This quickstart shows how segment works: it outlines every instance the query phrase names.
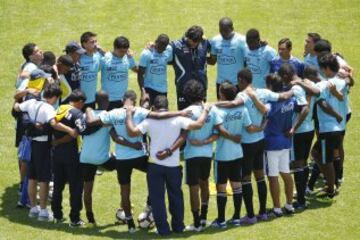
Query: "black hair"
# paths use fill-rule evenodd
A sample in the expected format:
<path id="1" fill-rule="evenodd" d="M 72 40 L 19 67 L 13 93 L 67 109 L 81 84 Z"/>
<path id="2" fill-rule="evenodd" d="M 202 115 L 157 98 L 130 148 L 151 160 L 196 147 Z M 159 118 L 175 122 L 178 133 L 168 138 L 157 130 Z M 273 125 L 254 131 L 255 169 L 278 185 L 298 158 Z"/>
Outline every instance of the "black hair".
<path id="1" fill-rule="evenodd" d="M 311 80 L 317 77 L 318 75 L 318 71 L 316 67 L 311 65 L 305 67 L 303 73 L 303 77 Z"/>
<path id="2" fill-rule="evenodd" d="M 74 62 L 71 56 L 69 55 L 61 55 L 57 60 L 57 62 L 68 67 L 73 67 L 74 63 Z"/>
<path id="3" fill-rule="evenodd" d="M 82 47 L 83 45 L 83 43 L 85 43 L 92 37 L 96 37 L 97 35 L 98 34 L 89 31 L 87 32 L 85 32 L 81 35 L 80 40 Z"/>
<path id="4" fill-rule="evenodd" d="M 160 34 L 157 38 L 155 42 L 160 46 L 158 47 L 165 48 L 166 48 L 166 47 L 169 43 L 170 40 L 169 39 L 168 35 L 164 34 Z"/>
<path id="5" fill-rule="evenodd" d="M 278 43 L 278 45 L 284 44 L 285 43 L 287 49 L 291 49 L 292 47 L 292 43 L 290 39 L 288 38 L 285 38 L 281 39 Z"/>
<path id="6" fill-rule="evenodd" d="M 307 36 L 311 38 L 314 43 L 315 43 L 321 39 L 321 38 L 320 34 L 316 33 L 308 33 Z"/>
<path id="7" fill-rule="evenodd" d="M 33 53 L 36 46 L 36 44 L 34 43 L 28 43 L 23 47 L 22 52 L 23 56 L 27 63 L 28 62 L 30 61 L 30 58 L 29 58 Z"/>
<path id="8" fill-rule="evenodd" d="M 49 84 L 45 86 L 43 93 L 43 97 L 46 99 L 48 99 L 54 97 L 60 97 L 62 93 L 62 92 L 59 86 L 58 85 L 53 83 L 54 84 Z"/>
<path id="9" fill-rule="evenodd" d="M 252 73 L 249 68 L 246 68 L 242 69 L 242 70 L 238 72 L 237 76 L 238 82 L 241 78 L 241 80 L 247 82 L 245 83 L 251 84 L 252 82 Z"/>
<path id="10" fill-rule="evenodd" d="M 328 68 L 332 71 L 334 72 L 338 72 L 340 67 L 340 66 L 337 60 L 336 56 L 330 53 L 329 53 L 322 55 L 318 57 L 318 63 L 320 68 Z"/>
<path id="11" fill-rule="evenodd" d="M 166 96 L 164 95 L 158 95 L 154 100 L 154 108 L 158 110 L 163 109 L 168 109 L 168 100 Z"/>
<path id="12" fill-rule="evenodd" d="M 249 29 L 246 34 L 246 39 L 249 40 L 260 40 L 260 34 L 258 30 L 254 28 L 250 29 Z"/>
<path id="13" fill-rule="evenodd" d="M 330 53 L 332 51 L 332 47 L 330 42 L 329 41 L 325 39 L 320 39 L 322 40 L 317 41 L 314 46 L 314 51 L 317 53 Z"/>
<path id="14" fill-rule="evenodd" d="M 115 49 L 126 49 L 130 47 L 130 43 L 128 39 L 127 38 L 123 36 L 120 36 L 116 38 L 115 39 L 113 43 L 114 50 Z"/>
<path id="15" fill-rule="evenodd" d="M 229 80 L 225 80 L 220 86 L 219 90 L 225 98 L 225 100 L 231 101 L 229 100 L 234 100 L 237 94 L 237 87 L 230 82 Z"/>
<path id="16" fill-rule="evenodd" d="M 127 90 L 124 95 L 123 97 L 123 101 L 124 103 L 126 99 L 129 99 L 133 101 L 136 101 L 137 96 L 135 92 L 136 91 L 131 90 Z"/>
<path id="17" fill-rule="evenodd" d="M 219 26 L 221 26 L 233 29 L 233 22 L 231 18 L 227 17 L 224 17 L 220 19 L 219 22 Z"/>
<path id="18" fill-rule="evenodd" d="M 79 89 L 75 89 L 70 95 L 68 99 L 69 99 L 70 102 L 77 102 L 81 101 L 85 102 L 86 101 L 86 97 L 85 93 L 84 93 L 80 90 Z"/>
<path id="19" fill-rule="evenodd" d="M 285 63 L 281 65 L 278 71 L 278 75 L 283 79 L 292 79 L 295 74 L 295 71 L 293 66 L 287 63 Z"/>
<path id="20" fill-rule="evenodd" d="M 203 35 L 204 33 L 202 27 L 195 25 L 186 30 L 185 37 L 193 41 L 194 42 L 199 42 L 203 39 Z"/>
<path id="21" fill-rule="evenodd" d="M 95 100 L 97 104 L 100 109 L 105 109 L 105 105 L 107 105 L 106 108 L 107 108 L 109 102 L 109 98 L 108 93 L 102 90 L 99 90 L 97 93 L 96 91 Z"/>
<path id="22" fill-rule="evenodd" d="M 45 65 L 55 65 L 56 61 L 56 57 L 54 53 L 51 51 L 45 51 L 43 54 L 43 60 L 42 64 Z"/>
<path id="23" fill-rule="evenodd" d="M 58 74 L 57 73 L 53 67 L 54 66 L 48 65 L 44 64 L 46 65 L 40 65 L 42 66 L 38 67 L 46 73 L 51 74 L 51 76 L 55 81 L 58 77 Z"/>
<path id="24" fill-rule="evenodd" d="M 267 87 L 271 87 L 272 91 L 277 92 L 281 92 L 283 89 L 283 83 L 281 78 L 276 74 L 270 74 L 266 76 L 266 83 Z"/>
<path id="25" fill-rule="evenodd" d="M 193 103 L 201 101 L 203 101 L 205 97 L 205 89 L 203 84 L 198 81 L 194 80 L 190 80 L 186 82 L 184 86 L 183 93 L 187 101 L 192 104 Z"/>

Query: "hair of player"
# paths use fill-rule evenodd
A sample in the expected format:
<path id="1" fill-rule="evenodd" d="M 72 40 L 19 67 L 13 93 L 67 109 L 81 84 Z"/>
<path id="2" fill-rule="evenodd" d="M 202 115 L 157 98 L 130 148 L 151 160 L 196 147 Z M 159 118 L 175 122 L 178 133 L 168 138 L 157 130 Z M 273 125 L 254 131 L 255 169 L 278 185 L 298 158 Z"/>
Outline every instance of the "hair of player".
<path id="1" fill-rule="evenodd" d="M 54 53 L 51 51 L 45 51 L 43 54 L 43 60 L 42 64 L 47 65 L 55 65 L 56 61 L 56 57 Z"/>
<path id="2" fill-rule="evenodd" d="M 164 34 L 160 34 L 157 38 L 155 42 L 156 42 L 157 45 L 159 45 L 159 47 L 163 48 L 167 48 L 165 47 L 169 44 L 170 40 L 168 36 L 169 35 Z"/>
<path id="3" fill-rule="evenodd" d="M 270 74 L 266 76 L 266 83 L 267 87 L 271 89 L 272 91 L 277 92 L 281 92 L 283 88 L 283 83 L 281 77 L 276 74 Z"/>
<path id="4" fill-rule="evenodd" d="M 68 99 L 69 99 L 70 102 L 77 102 L 81 101 L 85 102 L 86 101 L 86 97 L 85 92 L 84 94 L 81 90 L 75 89 L 70 95 Z"/>
<path id="5" fill-rule="evenodd" d="M 249 84 L 253 83 L 252 82 L 252 74 L 250 69 L 246 68 L 242 69 L 242 70 L 238 72 L 237 76 L 238 82 L 239 80 L 244 81 Z"/>
<path id="6" fill-rule="evenodd" d="M 234 85 L 228 80 L 226 80 L 221 84 L 219 89 L 220 93 L 224 96 L 225 100 L 231 101 L 229 100 L 234 100 L 237 94 L 237 87 Z"/>
<path id="7" fill-rule="evenodd" d="M 80 40 L 82 46 L 83 46 L 84 48 L 83 43 L 85 43 L 92 37 L 96 37 L 97 35 L 98 34 L 89 31 L 87 32 L 85 32 L 81 35 Z"/>
<path id="8" fill-rule="evenodd" d="M 292 49 L 292 43 L 290 39 L 288 38 L 285 38 L 281 39 L 278 43 L 279 46 L 283 44 L 285 44 L 286 48 L 288 49 Z"/>
<path id="9" fill-rule="evenodd" d="M 220 19 L 219 22 L 219 26 L 222 27 L 229 28 L 233 29 L 233 22 L 231 18 L 227 17 L 224 17 Z"/>
<path id="10" fill-rule="evenodd" d="M 281 65 L 278 71 L 278 74 L 281 78 L 282 79 L 286 81 L 291 81 L 295 74 L 295 71 L 293 66 L 287 63 L 285 63 Z"/>
<path id="11" fill-rule="evenodd" d="M 113 48 L 116 49 L 128 49 L 130 47 L 130 43 L 128 39 L 127 38 L 123 36 L 118 36 L 120 37 L 116 37 L 113 43 Z"/>
<path id="12" fill-rule="evenodd" d="M 311 38 L 314 43 L 315 43 L 321 39 L 321 38 L 320 34 L 316 33 L 308 33 L 307 36 Z"/>
<path id="13" fill-rule="evenodd" d="M 164 109 L 168 109 L 168 100 L 166 96 L 162 95 L 158 95 L 154 100 L 154 108 L 157 110 Z"/>
<path id="14" fill-rule="evenodd" d="M 43 92 L 43 96 L 45 99 L 49 99 L 53 97 L 60 97 L 62 93 L 62 92 L 59 86 L 57 85 L 59 84 L 52 83 L 47 85 L 46 85 Z"/>
<path id="15" fill-rule="evenodd" d="M 105 106 L 107 106 L 109 102 L 109 97 L 107 92 L 103 90 L 100 90 L 96 92 L 95 96 L 95 100 L 97 104 L 100 109 L 105 109 Z"/>
<path id="16" fill-rule="evenodd" d="M 127 90 L 124 95 L 123 100 L 124 103 L 125 101 L 125 100 L 129 99 L 133 101 L 136 101 L 137 96 L 135 92 L 136 91 L 131 90 Z"/>
<path id="17" fill-rule="evenodd" d="M 303 77 L 311 80 L 317 77 L 318 77 L 318 71 L 316 67 L 311 65 L 305 67 L 303 73 Z"/>
<path id="18" fill-rule="evenodd" d="M 51 76 L 55 81 L 58 78 L 58 74 L 57 73 L 53 67 L 53 66 L 45 64 L 41 65 L 40 67 L 38 67 L 46 73 L 51 74 Z"/>
<path id="19" fill-rule="evenodd" d="M 203 84 L 198 81 L 194 80 L 188 80 L 184 86 L 183 93 L 187 101 L 192 104 L 193 103 L 199 102 L 204 100 L 205 96 L 205 89 Z"/>
<path id="20" fill-rule="evenodd" d="M 25 44 L 22 50 L 22 52 L 23 56 L 27 63 L 28 62 L 30 61 L 30 57 L 33 53 L 36 46 L 38 46 L 34 43 L 29 43 Z"/>
<path id="21" fill-rule="evenodd" d="M 318 61 L 319 67 L 324 69 L 328 68 L 333 72 L 338 72 L 340 68 L 340 66 L 337 60 L 336 56 L 330 53 L 326 53 L 328 54 L 324 54 L 318 57 Z"/>
<path id="22" fill-rule="evenodd" d="M 74 62 L 71 56 L 69 55 L 62 55 L 57 59 L 57 63 L 59 63 L 66 66 L 70 66 L 74 64 Z"/>
<path id="23" fill-rule="evenodd" d="M 203 35 L 204 33 L 202 27 L 195 25 L 186 30 L 185 37 L 193 41 L 194 42 L 199 42 L 203 39 Z"/>
<path id="24" fill-rule="evenodd" d="M 332 45 L 331 45 L 330 41 L 329 41 L 325 39 L 321 39 L 315 43 L 314 47 L 314 51 L 317 53 L 331 53 L 332 49 Z"/>
<path id="25" fill-rule="evenodd" d="M 260 34 L 258 30 L 254 28 L 250 29 L 249 29 L 246 34 L 246 39 L 249 40 L 260 40 Z"/>

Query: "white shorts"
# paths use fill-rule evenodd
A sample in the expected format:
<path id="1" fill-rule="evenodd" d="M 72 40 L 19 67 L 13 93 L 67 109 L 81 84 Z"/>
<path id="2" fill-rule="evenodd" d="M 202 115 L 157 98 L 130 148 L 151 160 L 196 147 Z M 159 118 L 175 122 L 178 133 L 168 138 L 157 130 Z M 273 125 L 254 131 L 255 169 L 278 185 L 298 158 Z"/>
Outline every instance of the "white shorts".
<path id="1" fill-rule="evenodd" d="M 267 175 L 271 177 L 274 176 L 278 176 L 280 171 L 280 173 L 290 173 L 290 149 L 282 149 L 284 150 L 267 151 L 266 150 L 265 155 Z"/>

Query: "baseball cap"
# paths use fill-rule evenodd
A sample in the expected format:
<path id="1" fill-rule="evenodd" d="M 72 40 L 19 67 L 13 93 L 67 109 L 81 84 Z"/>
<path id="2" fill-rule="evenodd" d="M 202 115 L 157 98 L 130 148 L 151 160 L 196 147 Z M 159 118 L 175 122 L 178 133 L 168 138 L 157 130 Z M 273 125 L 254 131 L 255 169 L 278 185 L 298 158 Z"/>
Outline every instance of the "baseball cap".
<path id="1" fill-rule="evenodd" d="M 33 70 L 30 74 L 30 80 L 33 80 L 41 78 L 48 78 L 52 76 L 53 75 L 44 72 L 44 71 L 40 69 L 37 69 Z"/>
<path id="2" fill-rule="evenodd" d="M 79 54 L 84 54 L 86 52 L 85 49 L 82 48 L 80 44 L 75 41 L 71 41 L 65 46 L 65 50 L 63 50 L 67 53 L 77 52 Z"/>

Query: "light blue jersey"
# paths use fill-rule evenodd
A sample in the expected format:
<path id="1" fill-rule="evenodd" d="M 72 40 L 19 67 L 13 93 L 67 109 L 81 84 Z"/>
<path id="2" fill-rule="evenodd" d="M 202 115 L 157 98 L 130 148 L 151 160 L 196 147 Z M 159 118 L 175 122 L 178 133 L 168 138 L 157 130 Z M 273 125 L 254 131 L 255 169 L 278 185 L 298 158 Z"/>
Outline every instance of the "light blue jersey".
<path id="1" fill-rule="evenodd" d="M 105 124 L 113 126 L 118 136 L 123 138 L 132 143 L 138 142 L 142 142 L 142 136 L 132 137 L 128 135 L 126 124 L 126 109 L 122 108 L 118 108 L 113 110 L 109 112 L 106 112 L 100 116 L 101 121 Z M 117 160 L 126 160 L 141 157 L 145 155 L 144 150 L 138 150 L 122 145 L 116 143 L 115 152 Z M 134 124 L 137 125 L 145 119 L 149 113 L 149 111 L 143 108 L 136 107 L 135 114 L 134 112 L 133 118 Z"/>
<path id="2" fill-rule="evenodd" d="M 96 165 L 101 165 L 109 159 L 110 141 L 110 133 L 109 135 L 110 127 L 103 127 L 99 129 L 99 130 L 92 134 L 83 136 L 82 145 L 80 156 L 80 163 L 86 163 Z M 100 114 L 103 114 L 104 110 L 94 110 L 93 113 L 95 118 L 98 119 Z"/>
<path id="3" fill-rule="evenodd" d="M 315 96 L 311 96 L 310 101 L 308 104 L 309 110 L 309 111 L 306 117 L 302 123 L 298 128 L 295 133 L 303 133 L 313 131 L 314 129 L 313 117 L 314 105 L 317 97 Z M 293 121 L 294 123 L 295 119 L 299 116 L 299 113 L 295 111 Z M 314 87 L 317 85 L 313 82 L 309 83 Z"/>
<path id="4" fill-rule="evenodd" d="M 302 106 L 307 105 L 306 95 L 306 91 L 300 86 L 299 85 L 295 85 L 291 88 L 294 94 L 294 97 L 298 106 Z"/>
<path id="5" fill-rule="evenodd" d="M 213 151 L 212 147 L 213 145 L 212 143 L 205 145 L 197 146 L 190 144 L 189 140 L 204 140 L 208 138 L 215 133 L 214 127 L 222 123 L 222 120 L 217 113 L 217 108 L 213 106 L 209 113 L 204 125 L 199 130 L 193 130 L 188 133 L 187 139 L 187 143 L 184 150 L 184 159 L 188 159 L 196 157 L 212 157 Z M 196 121 L 202 113 L 203 107 L 199 105 L 190 105 L 187 109 L 192 111 L 192 120 Z"/>
<path id="6" fill-rule="evenodd" d="M 141 54 L 140 59 L 139 66 L 145 68 L 144 79 L 144 88 L 150 88 L 154 90 L 165 94 L 168 90 L 167 81 L 167 64 L 172 61 L 172 49 L 170 45 L 168 45 L 165 51 L 159 54 L 155 49 L 144 49 Z"/>
<path id="7" fill-rule="evenodd" d="M 122 100 L 125 93 L 128 89 L 128 81 L 129 83 L 128 75 L 128 71 L 136 66 L 134 59 L 125 55 L 121 58 L 117 57 L 113 53 L 109 52 L 101 59 L 100 65 L 101 67 L 101 76 L 102 90 L 106 91 L 109 95 L 109 101 L 117 101 Z"/>
<path id="8" fill-rule="evenodd" d="M 244 36 L 237 33 L 235 33 L 233 37 L 228 40 L 224 39 L 220 34 L 216 36 L 210 41 L 211 47 L 211 54 L 216 56 L 217 60 L 217 78 L 216 83 L 220 84 L 227 80 L 231 81 L 232 85 L 237 85 L 237 73 L 244 68 L 245 56 L 247 46 Z"/>
<path id="9" fill-rule="evenodd" d="M 250 97 L 244 92 L 240 92 L 239 94 L 238 92 L 237 98 L 241 98 L 244 102 L 244 106 L 245 106 L 249 114 L 252 124 L 256 126 L 260 126 L 263 118 L 263 114 L 257 109 L 254 103 Z M 255 89 L 256 95 L 259 100 L 263 103 L 265 104 L 271 101 L 278 101 L 279 98 L 279 94 L 271 91 L 267 89 L 263 89 L 257 88 L 259 89 Z M 250 133 L 245 129 L 247 128 L 243 128 L 242 131 L 242 143 L 247 143 L 247 144 L 256 142 L 262 140 L 264 137 L 264 132 L 262 131 L 260 132 Z"/>
<path id="10" fill-rule="evenodd" d="M 97 88 L 97 77 L 99 69 L 100 63 L 100 58 L 102 57 L 100 53 L 97 52 L 90 56 L 86 54 L 82 54 L 80 57 L 80 89 L 85 93 L 86 97 L 87 98 L 85 103 L 90 103 L 95 102 L 95 96 Z"/>
<path id="11" fill-rule="evenodd" d="M 330 132 L 341 131 L 345 130 L 345 119 L 340 123 L 337 122 L 336 118 L 324 112 L 320 106 L 317 108 L 317 112 L 319 123 L 319 129 L 320 133 Z M 333 110 L 342 115 L 343 111 L 342 107 L 343 103 L 336 98 L 336 97 L 332 95 L 329 89 L 327 81 L 322 81 L 316 84 L 320 90 L 320 95 L 317 100 L 324 99 L 333 109 Z M 344 88 L 346 89 L 345 85 L 345 81 L 342 80 L 337 77 L 335 77 L 328 80 L 329 81 L 336 85 L 336 89 L 341 92 L 343 92 Z"/>
<path id="12" fill-rule="evenodd" d="M 271 62 L 276 56 L 276 50 L 271 47 L 267 45 L 254 50 L 247 49 L 245 56 L 245 58 L 246 66 L 251 70 L 253 79 L 252 81 L 252 85 L 256 88 L 266 88 L 266 83 L 265 78 L 270 72 Z"/>
<path id="13" fill-rule="evenodd" d="M 228 132 L 233 135 L 241 135 L 243 127 L 251 126 L 251 122 L 249 114 L 247 110 L 244 106 L 234 108 L 218 108 L 218 113 L 223 122 L 223 125 Z M 243 153 L 241 145 L 232 141 L 221 136 L 220 136 L 216 143 L 216 148 L 215 161 L 230 161 L 238 159 L 243 157 Z"/>
<path id="14" fill-rule="evenodd" d="M 304 62 L 305 66 L 314 66 L 319 72 L 320 68 L 317 60 L 317 56 L 315 55 L 312 56 L 311 54 L 307 54 L 304 58 Z"/>

